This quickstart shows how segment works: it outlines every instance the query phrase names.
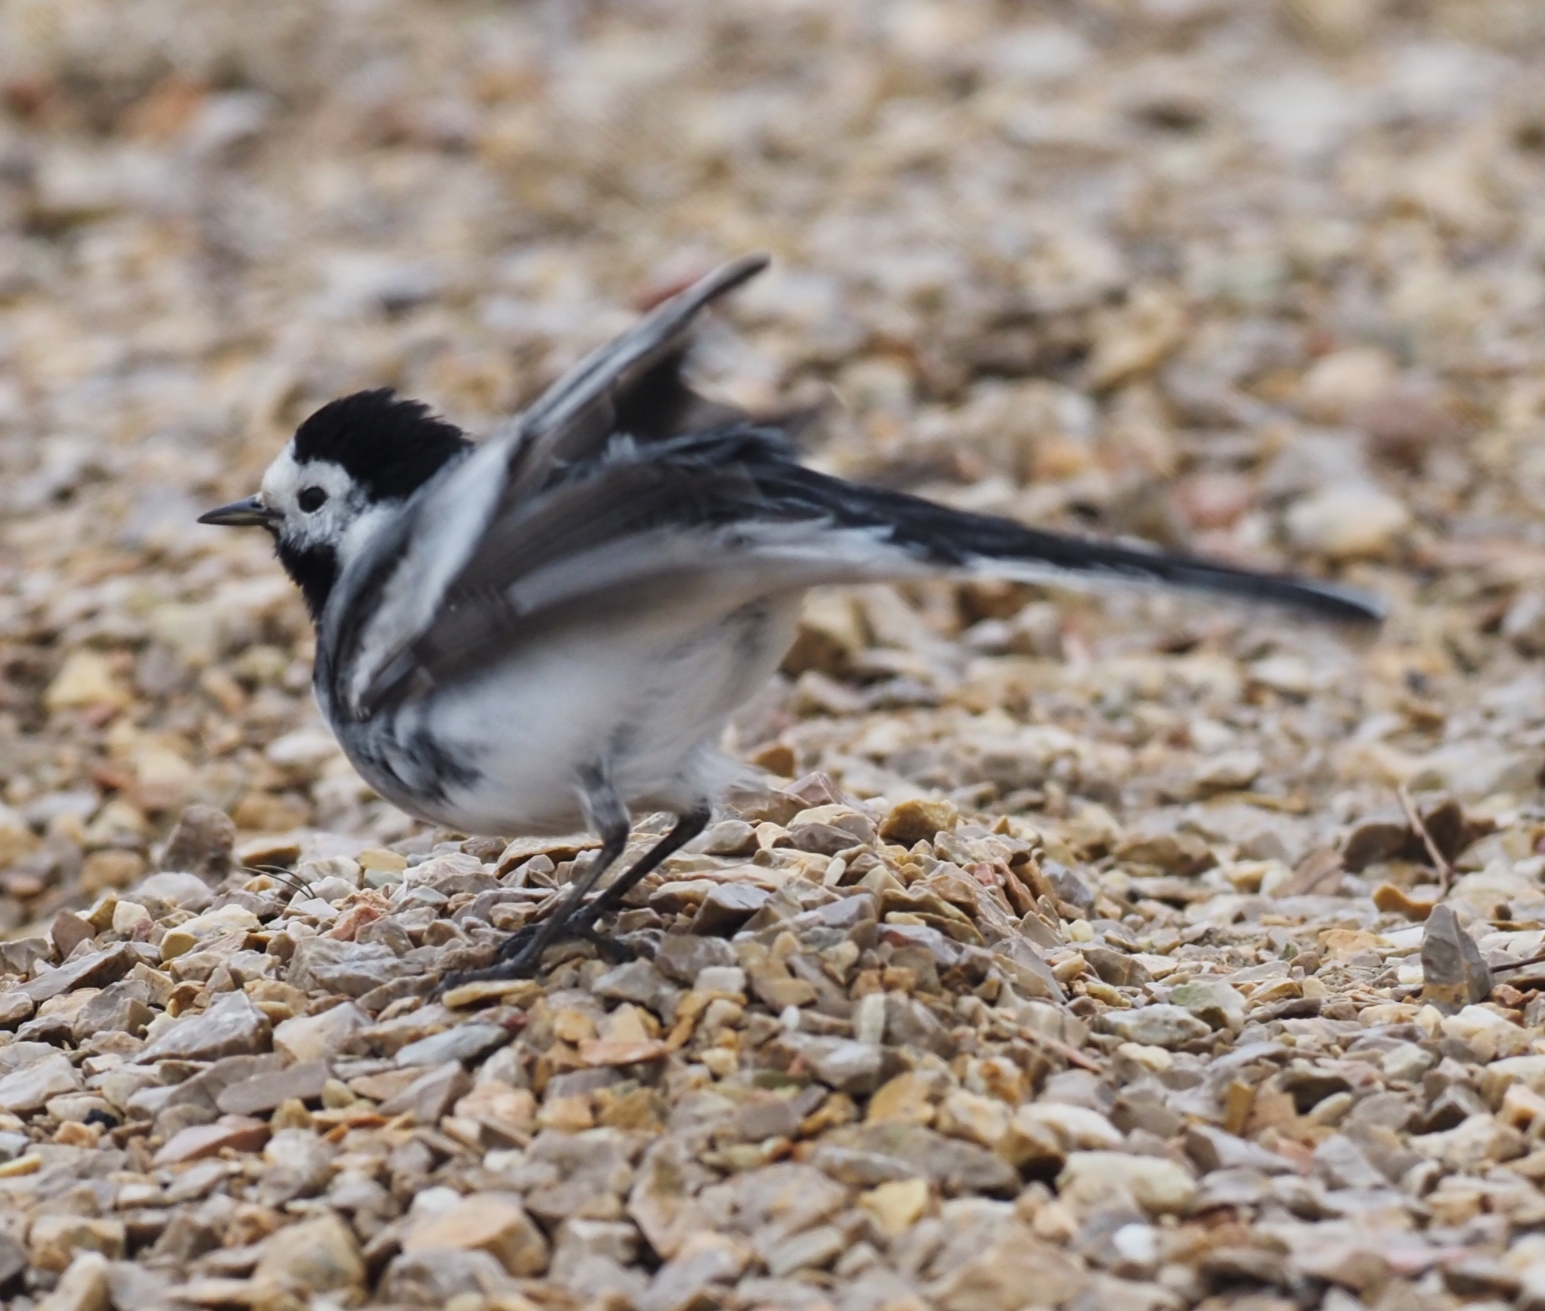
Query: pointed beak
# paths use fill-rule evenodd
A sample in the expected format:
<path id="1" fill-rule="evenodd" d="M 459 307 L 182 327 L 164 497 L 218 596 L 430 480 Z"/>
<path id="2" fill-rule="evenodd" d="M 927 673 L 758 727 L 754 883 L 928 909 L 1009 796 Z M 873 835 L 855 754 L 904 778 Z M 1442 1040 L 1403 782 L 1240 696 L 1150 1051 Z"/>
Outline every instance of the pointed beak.
<path id="1" fill-rule="evenodd" d="M 264 505 L 259 496 L 255 495 L 217 508 L 199 516 L 197 523 L 224 526 L 269 526 L 278 516 Z"/>

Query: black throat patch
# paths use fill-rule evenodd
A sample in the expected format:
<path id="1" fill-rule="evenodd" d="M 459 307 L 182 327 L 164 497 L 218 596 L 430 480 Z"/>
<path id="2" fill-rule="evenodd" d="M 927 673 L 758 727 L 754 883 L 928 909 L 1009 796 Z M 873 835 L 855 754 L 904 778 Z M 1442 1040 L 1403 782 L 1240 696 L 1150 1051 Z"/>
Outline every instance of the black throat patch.
<path id="1" fill-rule="evenodd" d="M 333 547 L 320 545 L 301 549 L 277 540 L 276 551 L 280 562 L 294 583 L 300 588 L 313 621 L 318 621 L 330 593 L 338 578 L 339 568 L 337 555 Z"/>

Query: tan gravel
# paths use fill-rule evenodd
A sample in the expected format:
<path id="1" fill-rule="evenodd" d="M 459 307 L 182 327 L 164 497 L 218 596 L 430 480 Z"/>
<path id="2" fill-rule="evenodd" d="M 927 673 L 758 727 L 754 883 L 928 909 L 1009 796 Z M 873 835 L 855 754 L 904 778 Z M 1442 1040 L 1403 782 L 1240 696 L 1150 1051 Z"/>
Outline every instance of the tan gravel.
<path id="1" fill-rule="evenodd" d="M 7 0 L 0 8 L 0 968 L 0 1293 L 12 1308 L 583 1307 L 1141 1311 L 1545 1307 L 1545 808 L 1545 82 L 1545 9 L 1522 0 L 1154 0 L 474 5 L 463 0 L 245 6 L 222 0 Z M 431 834 L 369 794 L 339 754 L 309 699 L 311 632 L 263 541 L 196 527 L 198 510 L 245 492 L 300 417 L 347 389 L 392 384 L 483 432 L 633 312 L 722 258 L 765 247 L 777 260 L 704 341 L 705 382 L 751 405 L 827 399 L 813 461 L 968 506 L 1341 578 L 1392 600 L 1377 641 L 1168 595 L 1077 597 L 1011 585 L 858 588 L 814 596 L 784 677 L 735 724 L 733 746 L 776 776 L 642 887 L 616 927 L 641 958 L 614 965 L 575 945 L 540 980 L 429 995 L 435 971 L 485 960 L 502 933 L 542 913 L 590 841 Z"/>

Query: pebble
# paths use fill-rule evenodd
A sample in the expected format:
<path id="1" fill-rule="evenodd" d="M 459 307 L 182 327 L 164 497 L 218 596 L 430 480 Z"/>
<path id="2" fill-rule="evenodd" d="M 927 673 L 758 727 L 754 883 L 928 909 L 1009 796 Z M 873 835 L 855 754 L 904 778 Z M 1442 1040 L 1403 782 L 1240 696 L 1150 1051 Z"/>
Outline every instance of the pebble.
<path id="1" fill-rule="evenodd" d="M 414 1226 L 403 1241 L 403 1250 L 410 1253 L 439 1249 L 487 1251 L 510 1275 L 522 1277 L 539 1275 L 546 1269 L 550 1255 L 547 1240 L 525 1211 L 517 1197 L 495 1194 L 477 1194 L 465 1197 L 443 1211 Z"/>
<path id="2" fill-rule="evenodd" d="M 177 1132 L 154 1154 L 153 1163 L 158 1166 L 172 1166 L 217 1155 L 227 1149 L 237 1152 L 251 1152 L 260 1150 L 269 1138 L 269 1126 L 263 1121 L 238 1114 L 226 1114 L 212 1124 L 192 1125 Z"/>
<path id="3" fill-rule="evenodd" d="M 358 1295 L 365 1285 L 366 1271 L 357 1242 L 348 1225 L 335 1215 L 323 1214 L 279 1229 L 266 1238 L 252 1275 L 252 1285 L 273 1295 L 281 1291 L 308 1298 L 318 1295 L 336 1294 L 346 1298 Z"/>
<path id="4" fill-rule="evenodd" d="M 1494 981 L 1492 973 L 1474 940 L 1460 925 L 1451 906 L 1439 904 L 1426 918 L 1421 947 L 1422 976 L 1423 980 L 1422 1001 L 1446 1013 L 1452 1013 L 1482 1000 L 1491 993 Z"/>
<path id="5" fill-rule="evenodd" d="M 137 1054 L 136 1060 L 141 1063 L 171 1059 L 194 1060 L 215 1060 L 221 1057 L 259 1052 L 268 1048 L 271 1036 L 270 1022 L 245 993 L 233 993 L 214 1001 L 205 1012 L 180 1019 L 164 1029 Z"/>
<path id="6" fill-rule="evenodd" d="M 1104 1019 L 1111 1032 L 1125 1041 L 1143 1045 L 1174 1049 L 1208 1036 L 1212 1030 L 1209 1023 L 1182 1006 L 1170 1004 L 1151 1004 L 1131 1010 L 1108 1012 Z"/>
<path id="7" fill-rule="evenodd" d="M 1156 1214 L 1172 1214 L 1184 1212 L 1196 1194 L 1196 1182 L 1191 1174 L 1173 1161 L 1160 1157 L 1138 1156 L 1116 1151 L 1079 1151 L 1069 1156 L 1058 1179 L 1059 1194 L 1072 1205 L 1095 1205 L 1110 1196 L 1128 1196 L 1146 1211 Z"/>

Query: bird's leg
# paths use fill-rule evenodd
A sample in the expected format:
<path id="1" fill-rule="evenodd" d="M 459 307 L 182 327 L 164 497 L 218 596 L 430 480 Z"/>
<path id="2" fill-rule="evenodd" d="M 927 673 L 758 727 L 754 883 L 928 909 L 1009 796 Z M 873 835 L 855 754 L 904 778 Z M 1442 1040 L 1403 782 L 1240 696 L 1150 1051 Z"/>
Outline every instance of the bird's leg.
<path id="1" fill-rule="evenodd" d="M 567 929 L 568 933 L 579 934 L 589 931 L 598 920 L 618 909 L 629 892 L 644 878 L 703 831 L 712 815 L 706 802 L 678 816 L 675 824 L 655 846 L 651 848 L 592 902 L 575 912 Z"/>
<path id="2" fill-rule="evenodd" d="M 592 942 L 602 957 L 611 960 L 632 958 L 633 953 L 614 939 L 594 928 L 598 920 L 618 909 L 626 896 L 639 882 L 704 830 L 711 814 L 706 802 L 679 816 L 670 831 L 594 900 L 581 906 L 572 892 L 555 914 L 542 921 L 517 930 L 502 945 L 494 965 L 482 970 L 459 973 L 446 981 L 449 986 L 478 979 L 516 978 L 535 969 L 548 945 L 567 936 Z M 604 838 L 605 845 L 580 882 L 580 897 L 594 885 L 590 873 L 611 865 L 620 853 L 620 848 L 614 853 Z"/>
<path id="3" fill-rule="evenodd" d="M 539 923 L 524 927 L 504 943 L 494 965 L 480 970 L 459 972 L 446 977 L 442 987 L 480 980 L 522 978 L 534 973 L 546 948 L 559 938 L 573 931 L 573 922 L 588 895 L 605 871 L 615 863 L 625 849 L 629 833 L 629 814 L 604 772 L 597 768 L 586 777 L 583 799 L 590 827 L 599 834 L 602 844 L 582 874 L 571 883 L 569 892 L 555 912 Z"/>

